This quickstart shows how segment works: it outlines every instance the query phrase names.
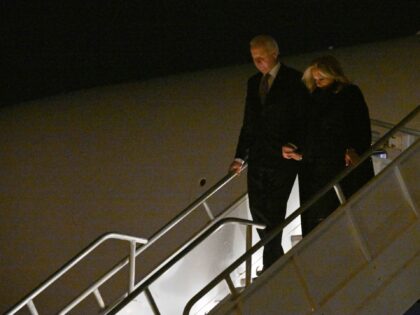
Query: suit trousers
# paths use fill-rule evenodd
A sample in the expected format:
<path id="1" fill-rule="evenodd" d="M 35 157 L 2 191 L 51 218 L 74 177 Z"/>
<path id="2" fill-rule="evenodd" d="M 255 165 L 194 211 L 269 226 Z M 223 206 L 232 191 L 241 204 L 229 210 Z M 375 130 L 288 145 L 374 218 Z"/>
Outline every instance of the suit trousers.
<path id="1" fill-rule="evenodd" d="M 265 224 L 267 229 L 257 231 L 262 240 L 274 229 L 282 223 L 285 219 L 287 204 L 297 173 L 297 168 L 294 161 L 285 161 L 285 167 L 271 168 L 255 166 L 250 163 L 248 170 L 248 193 L 250 210 L 254 221 Z M 263 258 L 264 270 L 272 264 L 284 253 L 281 243 L 282 239 L 282 232 L 264 246 Z"/>

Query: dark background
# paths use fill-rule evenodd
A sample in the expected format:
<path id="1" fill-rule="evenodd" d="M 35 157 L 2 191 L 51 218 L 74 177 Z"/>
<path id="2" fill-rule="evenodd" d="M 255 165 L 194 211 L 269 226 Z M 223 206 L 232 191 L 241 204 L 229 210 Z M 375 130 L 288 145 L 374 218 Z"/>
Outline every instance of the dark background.
<path id="1" fill-rule="evenodd" d="M 247 1 L 198 1 L 188 0 L 168 1 L 156 0 L 128 1 L 120 0 L 48 1 L 1 0 L 1 72 L 0 105 L 8 105 L 42 97 L 90 87 L 144 79 L 183 72 L 246 63 L 250 62 L 248 43 L 252 36 L 262 33 L 272 34 L 278 40 L 282 55 L 308 52 L 333 46 L 339 47 L 415 34 L 420 28 L 420 1 L 305 0 Z"/>

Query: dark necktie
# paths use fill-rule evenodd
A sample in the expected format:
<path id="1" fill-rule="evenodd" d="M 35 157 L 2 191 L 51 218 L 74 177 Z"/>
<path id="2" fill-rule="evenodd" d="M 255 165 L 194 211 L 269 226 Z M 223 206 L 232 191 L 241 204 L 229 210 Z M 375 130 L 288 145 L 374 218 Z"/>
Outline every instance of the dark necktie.
<path id="1" fill-rule="evenodd" d="M 271 74 L 267 73 L 262 78 L 260 82 L 259 91 L 260 99 L 262 104 L 264 104 L 266 99 L 266 97 L 269 91 L 269 81 L 270 75 Z"/>

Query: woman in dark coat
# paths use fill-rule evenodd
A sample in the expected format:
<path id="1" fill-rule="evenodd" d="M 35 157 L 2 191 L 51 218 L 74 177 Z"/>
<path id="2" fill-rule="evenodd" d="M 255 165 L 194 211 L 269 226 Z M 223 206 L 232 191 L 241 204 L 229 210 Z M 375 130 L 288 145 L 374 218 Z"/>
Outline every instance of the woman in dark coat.
<path id="1" fill-rule="evenodd" d="M 283 157 L 290 159 L 301 160 L 301 170 L 299 174 L 299 182 L 301 205 L 302 205 L 347 167 L 356 164 L 360 155 L 364 153 L 371 146 L 371 133 L 368 109 L 361 91 L 356 85 L 351 84 L 344 74 L 338 61 L 333 56 L 325 56 L 316 59 L 304 72 L 303 80 L 312 96 L 312 104 L 308 109 L 306 137 L 305 145 L 300 148 L 289 146 L 283 146 Z M 330 190 L 317 202 L 303 213 L 301 217 L 303 236 L 307 235 L 312 229 L 330 214 L 340 205 L 334 190 Z M 340 183 L 347 199 L 374 175 L 372 162 L 369 158 Z"/>

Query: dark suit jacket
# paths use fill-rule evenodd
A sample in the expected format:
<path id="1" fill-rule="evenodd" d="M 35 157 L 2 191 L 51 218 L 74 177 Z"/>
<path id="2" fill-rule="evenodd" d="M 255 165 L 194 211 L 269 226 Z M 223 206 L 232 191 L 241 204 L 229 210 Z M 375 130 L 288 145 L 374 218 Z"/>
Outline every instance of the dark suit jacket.
<path id="1" fill-rule="evenodd" d="M 240 158 L 248 162 L 250 166 L 255 165 L 273 168 L 288 164 L 294 163 L 294 161 L 282 159 L 282 145 L 291 142 L 298 146 L 303 142 L 304 109 L 308 101 L 308 93 L 301 80 L 301 73 L 281 63 L 279 71 L 274 81 L 266 98 L 265 104 L 261 104 L 259 93 L 259 86 L 262 75 L 261 73 L 256 74 L 249 79 L 248 83 L 244 117 L 235 157 Z"/>

